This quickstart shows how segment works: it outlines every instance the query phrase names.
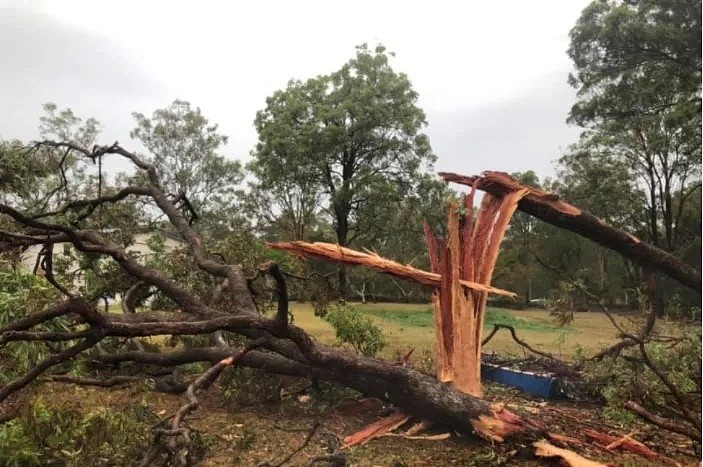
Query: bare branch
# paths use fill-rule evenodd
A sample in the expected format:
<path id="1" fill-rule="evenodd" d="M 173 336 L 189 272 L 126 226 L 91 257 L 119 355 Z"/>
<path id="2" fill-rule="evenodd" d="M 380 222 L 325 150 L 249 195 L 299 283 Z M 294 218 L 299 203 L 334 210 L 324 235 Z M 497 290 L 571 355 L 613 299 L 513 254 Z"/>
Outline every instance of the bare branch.
<path id="1" fill-rule="evenodd" d="M 75 313 L 83 316 L 89 304 L 82 299 L 78 298 L 72 298 L 59 303 L 43 311 L 17 320 L 9 324 L 4 327 L 0 328 L 0 335 L 12 331 L 19 331 L 28 329 L 34 326 L 59 316 Z"/>
<path id="2" fill-rule="evenodd" d="M 554 360 L 560 360 L 552 355 L 546 352 L 538 350 L 532 347 L 527 343 L 519 338 L 518 338 L 515 330 L 513 326 L 502 324 L 495 324 L 493 330 L 484 338 L 482 342 L 482 346 L 486 345 L 494 336 L 500 329 L 507 329 L 510 333 L 514 341 L 520 345 L 524 347 L 531 352 L 549 359 Z"/>
<path id="3" fill-rule="evenodd" d="M 699 442 L 701 441 L 700 425 L 693 425 L 694 428 L 690 428 L 670 421 L 651 413 L 634 401 L 626 401 L 623 407 L 634 413 L 646 421 L 665 430 L 681 434 Z"/>
<path id="4" fill-rule="evenodd" d="M 262 272 L 270 274 L 275 280 L 277 288 L 277 295 L 278 305 L 276 317 L 275 317 L 277 332 L 282 335 L 286 333 L 288 326 L 288 317 L 289 313 L 288 304 L 288 297 L 285 279 L 277 263 L 273 262 L 269 262 L 258 268 Z"/>
<path id="5" fill-rule="evenodd" d="M 59 284 L 54 275 L 53 270 L 53 242 L 47 242 L 44 247 L 43 252 L 43 260 L 41 264 L 44 271 L 46 280 L 54 287 L 58 290 L 64 295 L 72 299 L 75 296 L 70 291 L 60 284 Z"/>
<path id="6" fill-rule="evenodd" d="M 59 342 L 90 337 L 95 332 L 92 330 L 84 330 L 86 331 L 64 332 L 50 332 L 10 331 L 0 334 L 0 345 L 14 341 L 40 341 Z"/>

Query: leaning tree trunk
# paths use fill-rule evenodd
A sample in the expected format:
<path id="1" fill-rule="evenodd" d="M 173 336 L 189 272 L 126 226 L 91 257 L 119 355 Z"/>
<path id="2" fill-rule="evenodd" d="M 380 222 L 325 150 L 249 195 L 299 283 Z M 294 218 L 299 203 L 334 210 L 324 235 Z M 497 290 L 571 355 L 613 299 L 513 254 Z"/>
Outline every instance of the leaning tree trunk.
<path id="1" fill-rule="evenodd" d="M 527 187 L 506 173 L 489 171 L 480 176 L 466 176 L 453 173 L 438 173 L 447 181 L 472 186 L 494 195 L 501 195 L 520 188 L 529 188 L 529 192 L 518 204 L 518 209 L 557 227 L 571 231 L 619 253 L 643 266 L 661 271 L 679 283 L 701 294 L 701 273 L 674 256 L 652 245 L 646 243 L 626 232 L 610 225 L 598 218 L 560 199 L 557 195 L 537 188 Z"/>

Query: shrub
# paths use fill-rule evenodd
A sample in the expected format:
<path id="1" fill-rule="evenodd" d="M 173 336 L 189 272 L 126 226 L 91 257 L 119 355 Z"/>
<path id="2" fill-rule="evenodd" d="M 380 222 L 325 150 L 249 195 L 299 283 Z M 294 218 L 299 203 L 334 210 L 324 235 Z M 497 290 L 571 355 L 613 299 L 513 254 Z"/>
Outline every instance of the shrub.
<path id="1" fill-rule="evenodd" d="M 585 367 L 586 381 L 590 389 L 602 395 L 607 403 L 605 414 L 621 421 L 632 421 L 635 416 L 623 408 L 623 403 L 632 399 L 650 412 L 678 423 L 685 423 L 679 414 L 681 405 L 662 381 L 645 362 L 638 346 L 629 349 L 617 359 L 605 359 L 599 362 L 589 362 Z M 653 342 L 646 345 L 646 351 L 653 364 L 659 369 L 684 397 L 685 409 L 700 415 L 701 409 L 701 335 L 688 335 L 675 341 L 667 342 Z"/>
<path id="2" fill-rule="evenodd" d="M 385 339 L 380 329 L 375 325 L 371 319 L 363 315 L 353 307 L 343 302 L 338 302 L 331 307 L 324 319 L 330 323 L 335 330 L 337 339 L 341 342 L 351 345 L 357 353 L 369 356 L 374 356 L 385 347 Z"/>
<path id="3" fill-rule="evenodd" d="M 40 311 L 55 301 L 59 294 L 45 279 L 4 267 L 0 269 L 0 326 L 6 325 L 16 320 Z M 11 379 L 24 373 L 38 362 L 44 359 L 48 354 L 46 347 L 34 345 L 27 342 L 10 342 L 0 350 L 0 384 L 5 384 Z M 38 331 L 64 331 L 69 330 L 66 318 L 61 317 L 34 327 Z M 58 351 L 68 346 L 70 342 L 54 344 L 54 350 Z"/>
<path id="4" fill-rule="evenodd" d="M 27 409 L 21 416 L 0 426 L 0 464 L 10 466 L 55 465 L 92 465 L 127 466 L 136 465 L 141 458 L 152 437 L 150 426 L 157 417 L 144 405 L 130 406 L 118 411 L 105 408 L 101 408 L 83 415 L 75 409 L 56 403 L 49 404 L 41 396 L 32 401 L 31 408 Z"/>

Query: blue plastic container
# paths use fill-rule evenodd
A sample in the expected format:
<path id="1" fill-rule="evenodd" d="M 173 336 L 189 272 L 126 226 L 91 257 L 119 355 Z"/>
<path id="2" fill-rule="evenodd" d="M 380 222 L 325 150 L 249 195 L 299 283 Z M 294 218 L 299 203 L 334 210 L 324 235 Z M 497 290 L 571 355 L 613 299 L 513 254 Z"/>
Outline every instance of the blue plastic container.
<path id="1" fill-rule="evenodd" d="M 557 399 L 566 397 L 559 379 L 548 374 L 539 374 L 507 368 L 489 364 L 482 364 L 482 379 L 517 388 L 526 393 L 547 399 Z"/>

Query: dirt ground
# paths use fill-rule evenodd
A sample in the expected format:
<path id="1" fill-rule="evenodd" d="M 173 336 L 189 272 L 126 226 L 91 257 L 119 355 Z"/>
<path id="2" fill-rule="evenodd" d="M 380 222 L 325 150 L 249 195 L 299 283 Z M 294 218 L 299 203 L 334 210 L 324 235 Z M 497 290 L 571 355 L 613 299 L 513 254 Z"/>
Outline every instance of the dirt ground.
<path id="1" fill-rule="evenodd" d="M 319 424 L 307 446 L 291 458 L 285 465 L 298 466 L 308 465 L 314 458 L 337 452 L 343 438 L 370 423 L 392 412 L 393 408 L 386 407 L 379 401 L 354 398 L 342 390 L 325 387 L 319 390 L 308 388 L 306 381 L 291 379 L 280 384 L 280 401 L 249 404 L 226 403 L 221 387 L 217 385 L 198 397 L 202 405 L 189 420 L 189 427 L 201 433 L 208 450 L 200 466 L 254 466 L 275 465 L 303 444 L 315 424 Z M 684 454 L 690 452 L 690 443 L 681 438 L 640 427 L 635 436 L 663 457 L 653 460 L 615 450 L 611 452 L 587 439 L 581 432 L 589 428 L 619 436 L 627 434 L 632 429 L 602 419 L 600 407 L 584 404 L 546 402 L 526 397 L 513 390 L 494 385 L 487 385 L 487 399 L 507 404 L 510 410 L 539 423 L 550 431 L 579 439 L 583 444 L 561 445 L 591 459 L 619 466 L 634 466 L 679 465 L 698 465 L 695 459 Z M 507 443 L 489 443 L 471 436 L 460 436 L 452 432 L 448 440 L 410 440 L 395 436 L 383 437 L 345 451 L 343 455 L 351 466 L 438 466 L 559 465 L 551 461 L 534 457 L 529 440 L 514 440 Z M 70 396 L 85 412 L 100 407 L 118 408 L 137 401 L 146 402 L 153 411 L 164 419 L 173 414 L 183 403 L 183 397 L 152 392 L 136 392 L 132 389 L 99 389 L 47 383 L 47 389 L 59 397 Z M 432 427 L 425 435 L 445 433 L 441 427 Z"/>
<path id="2" fill-rule="evenodd" d="M 393 411 L 376 400 L 359 400 L 359 395 L 323 384 L 322 389 L 308 388 L 308 381 L 290 379 L 277 381 L 270 402 L 260 401 L 263 389 L 242 387 L 234 398 L 218 383 L 200 397 L 201 407 L 188 420 L 190 427 L 200 433 L 207 452 L 200 466 L 276 466 L 288 455 L 304 444 L 313 426 L 318 425 L 306 446 L 284 465 L 305 466 L 318 457 L 337 453 L 343 438 Z M 573 450 L 590 459 L 618 466 L 699 465 L 688 440 L 643 426 L 624 426 L 603 418 L 602 407 L 585 403 L 541 401 L 502 386 L 486 384 L 486 398 L 498 403 L 505 403 L 510 410 L 541 425 L 550 432 L 569 436 L 580 440 L 567 445 L 552 440 L 553 445 Z M 344 451 L 343 456 L 351 466 L 438 466 L 559 465 L 556 461 L 534 457 L 533 440 L 512 440 L 506 443 L 489 443 L 472 436 L 462 436 L 453 433 L 445 440 L 407 439 L 397 436 L 387 436 Z M 510 311 L 516 318 L 531 323 L 518 334 L 536 347 L 567 358 L 579 351 L 594 351 L 617 340 L 616 332 L 601 313 L 579 313 L 568 334 L 550 330 L 553 322 L 545 310 Z M 139 401 L 146 402 L 153 412 L 164 419 L 175 413 L 183 403 L 185 397 L 131 389 L 101 389 L 46 383 L 58 397 L 71 397 L 86 412 L 98 407 L 118 408 Z M 433 328 L 405 326 L 394 321 L 374 317 L 382 327 L 389 343 L 382 356 L 389 359 L 414 347 L 413 364 L 422 366 L 423 350 L 432 350 L 434 335 Z M 616 450 L 611 451 L 587 438 L 583 433 L 587 428 L 620 437 L 630 433 L 661 456 L 655 460 Z M 334 342 L 334 331 L 328 323 L 314 316 L 310 305 L 292 304 L 295 322 L 326 344 Z M 512 341 L 507 333 L 499 333 L 486 348 L 487 353 L 497 352 L 502 355 L 524 356 L 524 351 Z M 393 311 L 422 312 L 428 305 L 369 304 L 361 306 L 367 311 Z M 441 427 L 432 427 L 425 436 L 445 433 Z M 622 323 L 636 326 L 629 318 L 621 317 Z"/>

